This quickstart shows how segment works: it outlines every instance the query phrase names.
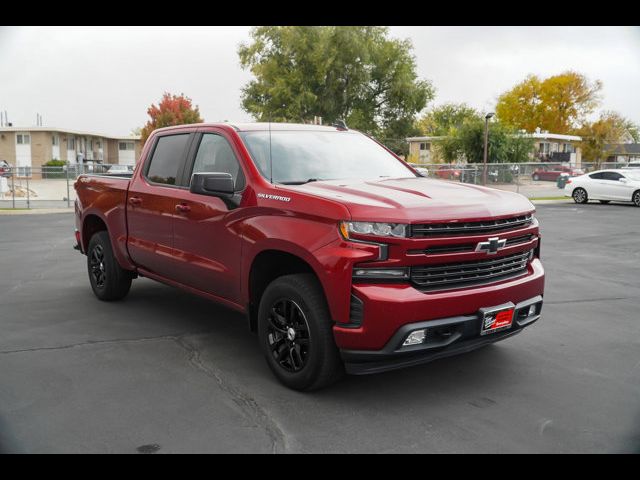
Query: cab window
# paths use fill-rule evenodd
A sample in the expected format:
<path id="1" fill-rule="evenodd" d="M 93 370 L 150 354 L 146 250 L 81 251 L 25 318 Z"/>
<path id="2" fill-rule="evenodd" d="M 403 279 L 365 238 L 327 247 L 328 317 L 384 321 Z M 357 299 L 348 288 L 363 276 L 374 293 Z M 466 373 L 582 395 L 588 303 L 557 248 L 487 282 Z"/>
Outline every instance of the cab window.
<path id="1" fill-rule="evenodd" d="M 227 173 L 231 175 L 233 179 L 236 191 L 243 190 L 245 183 L 244 175 L 236 157 L 227 140 L 221 135 L 210 133 L 204 133 L 199 144 L 192 173 Z"/>

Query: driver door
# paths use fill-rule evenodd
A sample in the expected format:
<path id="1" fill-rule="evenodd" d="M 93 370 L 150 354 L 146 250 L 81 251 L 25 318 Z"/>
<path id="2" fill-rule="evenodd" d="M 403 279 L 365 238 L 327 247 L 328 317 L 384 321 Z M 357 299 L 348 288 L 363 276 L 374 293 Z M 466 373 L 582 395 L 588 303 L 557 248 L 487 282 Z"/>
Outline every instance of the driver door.
<path id="1" fill-rule="evenodd" d="M 239 202 L 235 203 L 218 197 L 192 193 L 187 188 L 174 192 L 175 210 L 173 238 L 174 256 L 178 262 L 174 277 L 181 283 L 199 290 L 236 303 L 240 302 L 241 240 L 239 228 L 240 211 Z M 232 175 L 237 193 L 235 197 L 239 198 L 245 185 L 245 176 L 237 155 L 229 141 L 222 132 L 211 130 L 198 133 L 194 141 L 191 158 L 184 170 L 189 183 L 193 173 L 228 173 Z"/>

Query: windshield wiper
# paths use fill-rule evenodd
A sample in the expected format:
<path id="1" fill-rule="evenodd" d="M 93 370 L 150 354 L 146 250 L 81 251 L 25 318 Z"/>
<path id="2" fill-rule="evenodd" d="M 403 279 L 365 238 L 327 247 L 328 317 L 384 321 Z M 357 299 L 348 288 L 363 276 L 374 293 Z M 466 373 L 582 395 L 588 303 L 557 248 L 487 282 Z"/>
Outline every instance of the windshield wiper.
<path id="1" fill-rule="evenodd" d="M 306 180 L 295 181 L 277 182 L 286 185 L 301 185 L 312 182 L 320 181 L 323 179 L 315 178 L 311 178 Z"/>

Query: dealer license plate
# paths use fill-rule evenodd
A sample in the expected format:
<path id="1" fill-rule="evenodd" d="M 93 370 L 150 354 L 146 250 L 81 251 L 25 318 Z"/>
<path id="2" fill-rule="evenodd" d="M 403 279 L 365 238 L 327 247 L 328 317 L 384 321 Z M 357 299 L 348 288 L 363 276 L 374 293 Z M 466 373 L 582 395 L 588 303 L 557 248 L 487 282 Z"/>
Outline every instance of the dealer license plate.
<path id="1" fill-rule="evenodd" d="M 481 324 L 481 335 L 491 334 L 509 329 L 512 325 L 514 314 L 514 305 L 510 303 L 504 305 L 480 310 Z"/>

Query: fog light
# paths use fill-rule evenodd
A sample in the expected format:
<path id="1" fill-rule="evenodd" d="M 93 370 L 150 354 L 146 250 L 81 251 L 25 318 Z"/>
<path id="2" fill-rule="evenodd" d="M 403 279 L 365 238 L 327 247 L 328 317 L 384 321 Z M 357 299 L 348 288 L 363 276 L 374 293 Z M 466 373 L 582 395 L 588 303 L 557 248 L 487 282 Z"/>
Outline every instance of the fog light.
<path id="1" fill-rule="evenodd" d="M 423 343 L 426 337 L 426 329 L 422 329 L 420 330 L 416 330 L 412 332 L 408 335 L 406 339 L 403 343 L 403 347 L 408 346 L 415 345 Z"/>
<path id="2" fill-rule="evenodd" d="M 538 305 L 534 304 L 529 307 L 529 309 L 528 316 L 532 316 L 536 314 L 537 306 Z"/>

